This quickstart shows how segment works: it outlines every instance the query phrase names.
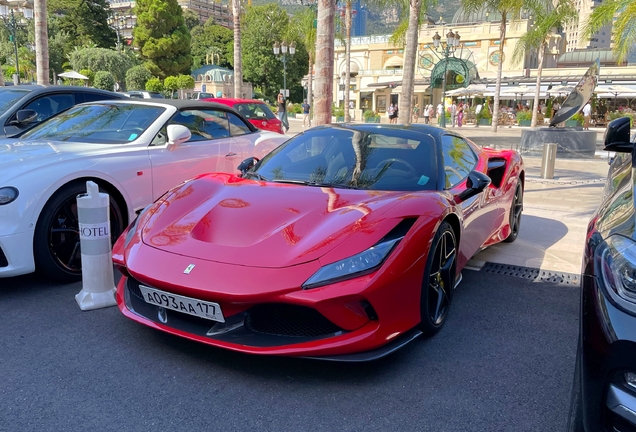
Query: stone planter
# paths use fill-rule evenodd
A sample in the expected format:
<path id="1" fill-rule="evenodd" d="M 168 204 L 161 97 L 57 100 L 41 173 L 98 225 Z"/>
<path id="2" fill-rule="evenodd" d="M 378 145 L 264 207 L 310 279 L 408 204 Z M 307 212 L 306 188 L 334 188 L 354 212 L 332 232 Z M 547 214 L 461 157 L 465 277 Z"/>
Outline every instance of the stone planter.
<path id="1" fill-rule="evenodd" d="M 518 124 L 520 125 L 518 126 L 531 126 L 531 120 L 519 120 Z"/>
<path id="2" fill-rule="evenodd" d="M 488 119 L 482 118 L 480 119 L 479 120 L 479 125 L 490 125 L 491 123 L 491 119 Z"/>
<path id="3" fill-rule="evenodd" d="M 365 118 L 365 123 L 380 123 L 380 116 L 375 116 L 377 117 L 371 117 Z"/>
<path id="4" fill-rule="evenodd" d="M 581 127 L 582 125 L 582 123 L 581 123 L 576 120 L 567 120 L 565 123 L 565 127 Z"/>
<path id="5" fill-rule="evenodd" d="M 336 122 L 344 122 L 344 116 L 336 116 Z"/>

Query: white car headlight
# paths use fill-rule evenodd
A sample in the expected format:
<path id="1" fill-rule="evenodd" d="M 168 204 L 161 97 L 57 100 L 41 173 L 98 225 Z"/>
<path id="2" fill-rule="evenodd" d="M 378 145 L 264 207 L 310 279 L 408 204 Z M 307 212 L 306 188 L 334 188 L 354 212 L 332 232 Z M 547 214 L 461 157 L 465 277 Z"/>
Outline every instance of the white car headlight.
<path id="1" fill-rule="evenodd" d="M 600 270 L 599 274 L 610 296 L 621 306 L 633 312 L 636 312 L 636 241 L 620 235 L 613 235 L 606 240 L 597 247 L 595 253 L 595 258 L 597 265 Z"/>
<path id="2" fill-rule="evenodd" d="M 381 242 L 362 252 L 353 256 L 322 267 L 302 285 L 302 289 L 309 289 L 361 276 L 372 272 L 379 268 L 390 253 L 403 237 L 399 237 Z"/>
<path id="3" fill-rule="evenodd" d="M 0 188 L 0 205 L 3 205 L 8 204 L 12 202 L 17 198 L 19 194 L 18 190 L 14 187 L 4 187 Z"/>

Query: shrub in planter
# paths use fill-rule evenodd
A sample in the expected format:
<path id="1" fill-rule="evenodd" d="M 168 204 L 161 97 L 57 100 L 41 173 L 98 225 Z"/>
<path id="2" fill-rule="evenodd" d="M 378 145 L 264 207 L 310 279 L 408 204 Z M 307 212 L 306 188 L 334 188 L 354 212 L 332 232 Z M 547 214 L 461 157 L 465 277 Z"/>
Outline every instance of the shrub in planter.
<path id="1" fill-rule="evenodd" d="M 532 117 L 532 113 L 529 111 L 520 111 L 516 113 L 516 118 L 520 126 L 530 126 L 531 124 Z"/>
<path id="2" fill-rule="evenodd" d="M 618 118 L 625 117 L 630 117 L 630 127 L 632 127 L 634 123 L 634 114 L 618 112 L 611 112 L 609 115 L 610 120 L 614 120 Z"/>
<path id="3" fill-rule="evenodd" d="M 370 110 L 366 110 L 363 114 L 364 119 L 366 124 L 367 123 L 380 123 L 380 116 L 375 113 L 374 111 Z"/>
<path id="4" fill-rule="evenodd" d="M 344 120 L 344 109 L 343 109 L 339 107 L 334 107 L 332 111 L 332 115 L 336 117 L 336 122 L 343 122 Z"/>
<path id="5" fill-rule="evenodd" d="M 565 122 L 565 126 L 568 127 L 573 127 L 582 126 L 584 121 L 584 117 L 581 113 L 577 113 L 570 119 Z"/>

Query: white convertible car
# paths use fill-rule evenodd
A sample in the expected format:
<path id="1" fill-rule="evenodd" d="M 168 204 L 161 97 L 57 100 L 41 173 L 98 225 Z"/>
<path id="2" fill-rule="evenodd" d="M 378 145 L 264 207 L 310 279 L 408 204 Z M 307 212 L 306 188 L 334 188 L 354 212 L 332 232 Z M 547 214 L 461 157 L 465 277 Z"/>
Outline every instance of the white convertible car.
<path id="1" fill-rule="evenodd" d="M 30 130 L 17 139 L 0 141 L 0 277 L 14 276 L 37 271 L 58 280 L 77 280 L 81 275 L 81 268 L 76 201 L 76 195 L 86 192 L 86 180 L 94 180 L 110 197 L 111 234 L 114 241 L 139 210 L 147 206 L 171 188 L 188 179 L 206 172 L 236 172 L 240 162 L 251 156 L 261 157 L 286 140 L 284 135 L 260 131 L 227 106 L 208 102 L 163 100 L 159 101 L 126 100 L 89 103 L 76 106 Z"/>

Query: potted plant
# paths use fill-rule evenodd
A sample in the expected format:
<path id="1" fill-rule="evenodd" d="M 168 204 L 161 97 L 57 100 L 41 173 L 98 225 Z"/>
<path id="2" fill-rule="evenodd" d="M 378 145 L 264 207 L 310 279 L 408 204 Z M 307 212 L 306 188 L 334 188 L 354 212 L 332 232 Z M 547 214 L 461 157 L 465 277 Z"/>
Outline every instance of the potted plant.
<path id="1" fill-rule="evenodd" d="M 368 110 L 364 111 L 363 116 L 366 124 L 367 123 L 380 123 L 380 116 L 375 113 L 375 112 L 371 110 Z"/>
<path id="2" fill-rule="evenodd" d="M 565 126 L 568 127 L 578 127 L 582 126 L 584 121 L 584 117 L 582 113 L 578 112 L 580 113 L 577 113 L 570 119 L 565 122 Z"/>
<path id="3" fill-rule="evenodd" d="M 336 118 L 336 122 L 344 122 L 344 109 L 339 107 L 334 107 L 332 111 L 334 117 L 335 116 Z"/>
<path id="4" fill-rule="evenodd" d="M 477 119 L 479 125 L 490 125 L 491 123 L 492 116 L 489 110 L 487 105 L 485 104 L 480 112 L 476 115 L 476 119 Z"/>
<path id="5" fill-rule="evenodd" d="M 530 126 L 531 124 L 532 117 L 532 113 L 529 111 L 521 111 L 517 112 L 516 117 L 519 126 Z"/>

